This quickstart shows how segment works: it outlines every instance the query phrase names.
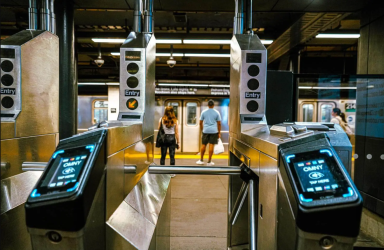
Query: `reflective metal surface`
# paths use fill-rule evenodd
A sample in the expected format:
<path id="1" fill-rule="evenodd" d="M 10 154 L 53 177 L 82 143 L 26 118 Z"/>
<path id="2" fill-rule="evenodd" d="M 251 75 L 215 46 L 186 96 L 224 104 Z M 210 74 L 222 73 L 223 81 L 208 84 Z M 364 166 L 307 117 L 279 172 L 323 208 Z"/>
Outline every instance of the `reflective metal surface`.
<path id="1" fill-rule="evenodd" d="M 241 171 L 240 167 L 206 167 L 186 166 L 150 166 L 148 170 L 149 173 L 156 174 L 192 174 L 197 175 L 195 174 L 212 175 L 240 175 Z"/>
<path id="2" fill-rule="evenodd" d="M 44 171 L 48 163 L 49 162 L 23 162 L 22 165 L 22 171 Z"/>
<path id="3" fill-rule="evenodd" d="M 107 249 L 149 249 L 155 235 L 155 231 L 164 200 L 170 198 L 166 196 L 169 188 L 170 179 L 170 175 L 152 175 L 147 172 L 110 217 L 107 222 Z M 157 248 L 160 249 L 168 249 L 166 248 Z"/>
<path id="4" fill-rule="evenodd" d="M 15 122 L 13 121 L 11 122 L 1 122 L 1 140 L 14 138 L 15 134 Z"/>
<path id="5" fill-rule="evenodd" d="M 48 135 L 19 138 L 5 140 L 1 140 L 1 162 L 9 162 L 9 170 L 3 175 L 0 177 L 3 179 L 23 172 L 22 169 L 22 162 L 48 162 L 50 158 L 56 147 L 57 143 L 58 134 L 48 134 Z"/>
<path id="6" fill-rule="evenodd" d="M 141 140 L 142 138 L 141 136 L 142 124 L 138 123 L 132 123 L 131 125 L 128 123 L 121 127 L 114 127 L 108 128 L 107 151 L 107 155 L 109 156 Z"/>

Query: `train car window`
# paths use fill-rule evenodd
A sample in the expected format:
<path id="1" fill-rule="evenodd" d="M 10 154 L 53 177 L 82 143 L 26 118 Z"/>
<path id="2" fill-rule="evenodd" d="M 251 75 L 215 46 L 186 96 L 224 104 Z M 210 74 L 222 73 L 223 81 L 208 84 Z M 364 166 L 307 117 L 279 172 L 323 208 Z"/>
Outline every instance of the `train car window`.
<path id="1" fill-rule="evenodd" d="M 93 118 L 93 124 L 95 124 L 103 121 L 108 120 L 108 101 L 106 100 L 95 100 L 93 103 L 93 108 L 92 106 L 93 113 L 92 111 Z"/>
<path id="2" fill-rule="evenodd" d="M 306 104 L 302 105 L 303 122 L 312 122 L 313 120 L 313 104 Z"/>
<path id="3" fill-rule="evenodd" d="M 175 115 L 177 119 L 178 120 L 179 120 L 178 111 L 179 103 L 177 102 L 169 102 L 167 106 L 172 106 L 174 110 Z"/>
<path id="4" fill-rule="evenodd" d="M 330 122 L 331 118 L 332 118 L 331 114 L 333 107 L 333 105 L 329 104 L 322 104 L 321 107 L 321 122 Z"/>
<path id="5" fill-rule="evenodd" d="M 197 103 L 195 102 L 189 102 L 186 104 L 187 110 L 187 125 L 196 125 L 197 123 Z"/>

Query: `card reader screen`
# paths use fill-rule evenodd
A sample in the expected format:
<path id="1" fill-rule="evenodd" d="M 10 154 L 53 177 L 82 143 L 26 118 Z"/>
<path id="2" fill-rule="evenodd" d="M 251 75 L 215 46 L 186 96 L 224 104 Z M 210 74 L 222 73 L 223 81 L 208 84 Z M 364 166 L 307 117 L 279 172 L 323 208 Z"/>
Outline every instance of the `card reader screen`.
<path id="1" fill-rule="evenodd" d="M 288 155 L 285 158 L 293 176 L 301 199 L 306 202 L 310 201 L 341 197 L 342 198 L 349 197 L 353 195 L 351 186 L 343 172 L 342 167 L 337 162 L 332 150 L 328 149 L 319 150 Z"/>

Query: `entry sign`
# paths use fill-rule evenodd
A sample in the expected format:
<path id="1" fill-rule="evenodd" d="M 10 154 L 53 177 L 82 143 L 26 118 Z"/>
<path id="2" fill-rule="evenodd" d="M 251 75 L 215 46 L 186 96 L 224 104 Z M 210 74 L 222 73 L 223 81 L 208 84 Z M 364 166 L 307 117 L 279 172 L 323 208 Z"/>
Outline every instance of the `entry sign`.
<path id="1" fill-rule="evenodd" d="M 261 97 L 261 92 L 245 92 L 245 98 L 260 99 Z"/>
<path id="2" fill-rule="evenodd" d="M 140 90 L 125 90 L 125 96 L 140 96 Z"/>
<path id="3" fill-rule="evenodd" d="M 130 100 L 129 98 L 126 104 L 128 108 L 128 109 L 133 110 L 137 109 L 138 105 L 138 101 L 134 98 L 130 98 Z"/>

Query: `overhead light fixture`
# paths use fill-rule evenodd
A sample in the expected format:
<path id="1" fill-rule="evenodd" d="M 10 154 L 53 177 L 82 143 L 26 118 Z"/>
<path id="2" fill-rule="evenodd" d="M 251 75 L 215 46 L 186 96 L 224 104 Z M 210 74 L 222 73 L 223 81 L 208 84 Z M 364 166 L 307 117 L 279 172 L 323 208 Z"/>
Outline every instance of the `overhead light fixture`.
<path id="1" fill-rule="evenodd" d="M 119 82 L 78 82 L 78 85 L 106 85 L 119 86 Z"/>
<path id="2" fill-rule="evenodd" d="M 184 39 L 183 42 L 185 44 L 230 44 L 231 42 L 231 40 L 217 40 L 201 39 L 197 40 L 189 39 Z"/>
<path id="3" fill-rule="evenodd" d="M 209 87 L 214 88 L 230 88 L 230 85 L 213 85 L 209 84 Z"/>
<path id="4" fill-rule="evenodd" d="M 120 52 L 111 52 L 111 55 L 116 56 L 120 56 Z"/>
<path id="5" fill-rule="evenodd" d="M 180 84 L 164 83 L 159 83 L 156 85 L 161 86 L 176 87 L 208 87 L 208 84 Z"/>
<path id="6" fill-rule="evenodd" d="M 261 39 L 261 43 L 265 45 L 268 45 L 273 43 L 273 40 L 265 40 Z"/>
<path id="7" fill-rule="evenodd" d="M 180 39 L 156 39 L 156 44 L 181 44 L 182 42 L 182 40 Z"/>
<path id="8" fill-rule="evenodd" d="M 299 86 L 299 89 L 331 89 L 335 90 L 342 89 L 357 89 L 357 87 L 319 87 L 303 86 Z"/>
<path id="9" fill-rule="evenodd" d="M 318 38 L 359 38 L 360 36 L 360 34 L 319 34 L 315 37 Z"/>
<path id="10" fill-rule="evenodd" d="M 169 53 L 156 53 L 156 56 L 161 57 L 168 57 L 172 55 Z M 173 56 L 183 57 L 185 55 L 182 53 L 173 53 Z"/>
<path id="11" fill-rule="evenodd" d="M 184 57 L 230 57 L 230 54 L 202 54 L 188 53 L 183 54 L 186 56 Z"/>
<path id="12" fill-rule="evenodd" d="M 101 43 L 123 43 L 125 40 L 126 39 L 110 38 L 92 38 L 93 43 L 94 42 Z"/>

